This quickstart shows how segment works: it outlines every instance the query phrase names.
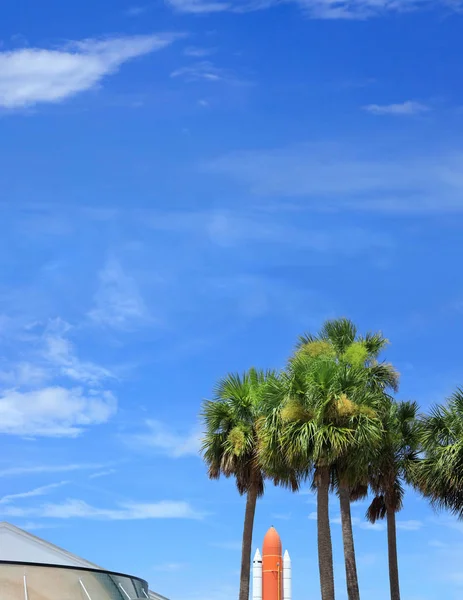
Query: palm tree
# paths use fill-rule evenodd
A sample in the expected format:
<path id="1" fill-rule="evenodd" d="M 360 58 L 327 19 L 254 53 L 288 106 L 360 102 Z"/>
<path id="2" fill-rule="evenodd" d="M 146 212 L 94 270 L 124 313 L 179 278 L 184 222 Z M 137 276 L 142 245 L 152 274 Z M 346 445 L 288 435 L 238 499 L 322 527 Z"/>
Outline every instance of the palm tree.
<path id="1" fill-rule="evenodd" d="M 381 427 L 375 411 L 380 395 L 369 371 L 361 361 L 354 361 L 356 353 L 365 354 L 361 348 L 347 346 L 346 352 L 350 352 L 351 361 L 338 359 L 341 349 L 330 341 L 325 333 L 332 323 L 338 325 L 339 321 L 326 324 L 320 336 L 306 338 L 289 362 L 287 369 L 268 391 L 280 397 L 280 404 L 265 421 L 261 435 L 261 458 L 269 470 L 275 457 L 282 456 L 289 468 L 293 469 L 302 477 L 311 476 L 317 495 L 317 519 L 319 566 L 322 600 L 335 600 L 331 535 L 329 516 L 329 492 L 332 485 L 334 468 L 346 462 L 347 457 L 355 456 L 352 450 L 371 446 L 380 439 Z M 342 502 L 344 539 L 350 539 L 345 545 L 348 566 L 348 579 L 349 599 L 358 597 L 349 497 L 346 504 L 342 493 Z"/>
<path id="2" fill-rule="evenodd" d="M 379 442 L 380 430 L 377 418 L 389 390 L 397 389 L 398 375 L 391 365 L 377 362 L 378 356 L 388 343 L 381 333 L 368 333 L 363 337 L 357 335 L 357 329 L 353 321 L 343 318 L 326 322 L 318 336 L 304 335 L 299 340 L 299 351 L 312 356 L 323 350 L 330 355 L 342 369 L 345 378 L 340 383 L 345 398 L 344 405 L 333 418 L 336 425 L 340 427 L 344 425 L 355 429 L 354 441 L 339 455 L 331 468 L 340 503 L 341 520 L 348 596 L 349 600 L 360 600 L 351 514 L 351 501 L 364 497 L 368 493 L 365 485 L 366 474 L 375 444 Z"/>
<path id="3" fill-rule="evenodd" d="M 418 405 L 413 402 L 390 402 L 387 410 L 384 415 L 384 431 L 381 444 L 377 450 L 376 456 L 371 465 L 370 485 L 375 496 L 367 511 L 367 519 L 372 523 L 386 517 L 387 521 L 388 555 L 391 600 L 400 600 L 400 592 L 397 547 L 396 522 L 396 513 L 401 510 L 403 504 L 404 490 L 404 483 L 410 478 L 412 469 L 418 458 L 418 432 L 417 419 Z"/>
<path id="4" fill-rule="evenodd" d="M 263 413 L 262 398 L 267 381 L 273 377 L 272 373 L 251 369 L 242 376 L 231 374 L 220 380 L 215 389 L 214 399 L 203 404 L 202 417 L 205 428 L 201 451 L 208 468 L 208 474 L 211 479 L 218 479 L 222 475 L 235 478 L 237 488 L 239 493 L 246 496 L 246 503 L 242 543 L 242 551 L 239 600 L 248 600 L 249 596 L 252 537 L 257 498 L 263 495 L 265 475 L 258 458 L 258 423 Z"/>
<path id="5" fill-rule="evenodd" d="M 424 457 L 413 471 L 412 482 L 436 507 L 447 509 L 459 517 L 463 518 L 463 388 L 458 388 L 454 394 L 448 399 L 446 405 L 433 408 L 430 415 L 422 418 L 419 425 L 420 442 L 424 453 Z"/>

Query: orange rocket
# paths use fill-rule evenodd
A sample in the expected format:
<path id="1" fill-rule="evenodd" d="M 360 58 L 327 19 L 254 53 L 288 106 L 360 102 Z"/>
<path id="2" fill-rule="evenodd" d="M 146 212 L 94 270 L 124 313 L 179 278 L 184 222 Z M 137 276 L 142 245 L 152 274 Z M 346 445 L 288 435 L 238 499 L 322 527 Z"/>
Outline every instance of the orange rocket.
<path id="1" fill-rule="evenodd" d="M 282 545 L 280 537 L 275 528 L 271 527 L 266 534 L 263 542 L 262 557 L 258 549 L 256 552 L 253 563 L 253 600 L 291 600 L 292 592 L 291 587 L 291 560 L 287 551 L 283 558 L 282 551 Z"/>
<path id="2" fill-rule="evenodd" d="M 282 550 L 282 546 L 280 537 L 275 528 L 271 527 L 268 531 L 264 538 L 263 544 L 262 561 L 262 592 L 263 600 L 282 600 L 282 585 L 283 573 Z"/>

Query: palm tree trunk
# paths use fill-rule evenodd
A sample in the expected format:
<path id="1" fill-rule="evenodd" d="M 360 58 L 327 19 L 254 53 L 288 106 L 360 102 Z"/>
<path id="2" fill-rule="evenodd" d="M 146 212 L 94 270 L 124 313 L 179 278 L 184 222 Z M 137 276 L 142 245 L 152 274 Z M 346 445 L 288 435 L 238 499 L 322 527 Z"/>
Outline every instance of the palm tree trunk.
<path id="1" fill-rule="evenodd" d="M 239 600 L 249 600 L 250 580 L 251 560 L 252 542 L 254 521 L 258 491 L 257 486 L 253 484 L 247 493 L 247 497 L 243 532 L 242 543 L 242 555 L 240 581 Z"/>
<path id="2" fill-rule="evenodd" d="M 400 600 L 399 572 L 398 567 L 397 545 L 396 528 L 396 514 L 394 509 L 387 506 L 387 524 L 388 546 L 389 571 L 390 587 L 390 592 L 391 600 Z"/>
<path id="3" fill-rule="evenodd" d="M 351 515 L 351 509 L 349 489 L 341 485 L 339 491 L 341 518 L 344 552 L 348 600 L 360 600 L 359 588 L 358 581 L 353 534 Z"/>
<path id="4" fill-rule="evenodd" d="M 317 493 L 317 515 L 318 537 L 318 553 L 321 593 L 322 600 L 335 600 L 333 561 L 331 536 L 329 516 L 329 494 L 330 474 L 328 468 L 320 468 L 316 479 Z"/>

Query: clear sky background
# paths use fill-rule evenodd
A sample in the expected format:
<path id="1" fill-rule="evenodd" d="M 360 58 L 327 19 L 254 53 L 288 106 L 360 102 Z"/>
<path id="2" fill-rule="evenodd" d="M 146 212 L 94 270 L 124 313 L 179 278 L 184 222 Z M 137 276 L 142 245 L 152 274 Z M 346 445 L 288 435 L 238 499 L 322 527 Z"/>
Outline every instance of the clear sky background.
<path id="1" fill-rule="evenodd" d="M 99 1 L 26 0 L 4 2 L 0 22 L 0 304 L 1 361 L 0 366 L 0 519 L 6 519 L 109 569 L 132 572 L 148 579 L 153 589 L 175 600 L 235 600 L 237 589 L 244 504 L 230 482 L 209 482 L 198 455 L 198 408 L 219 376 L 251 367 L 282 367 L 300 332 L 317 330 L 325 318 L 348 315 L 363 329 L 381 329 L 391 341 L 387 356 L 402 373 L 401 398 L 418 400 L 424 409 L 446 397 L 462 381 L 463 293 L 461 270 L 463 191 L 463 17 L 461 0 L 168 0 L 136 5 L 127 0 Z M 410 492 L 398 521 L 403 597 L 408 600 L 460 599 L 463 593 L 463 526 L 447 515 L 437 515 Z M 257 510 L 254 549 L 274 523 L 293 558 L 294 600 L 313 600 L 319 595 L 313 496 L 295 495 L 269 487 Z M 364 523 L 365 504 L 353 508 L 362 599 L 387 600 L 386 530 Z M 337 500 L 331 499 L 338 599 L 346 599 Z"/>

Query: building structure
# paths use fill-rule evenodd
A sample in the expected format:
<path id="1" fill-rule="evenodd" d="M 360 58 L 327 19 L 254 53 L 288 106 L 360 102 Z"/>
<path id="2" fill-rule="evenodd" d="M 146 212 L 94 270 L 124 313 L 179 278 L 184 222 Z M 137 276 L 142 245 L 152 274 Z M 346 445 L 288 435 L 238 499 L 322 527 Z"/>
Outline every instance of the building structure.
<path id="1" fill-rule="evenodd" d="M 253 560 L 253 577 L 252 600 L 292 600 L 292 578 L 291 561 L 290 556 L 287 550 L 282 555 L 282 545 L 280 537 L 275 528 L 271 527 L 267 532 L 264 538 L 262 549 L 262 555 L 259 549 L 257 549 Z"/>
<path id="2" fill-rule="evenodd" d="M 3 522 L 0 526 L 0 600 L 166 600 L 168 599 L 149 590 L 147 582 L 139 577 L 108 571 L 99 566 L 73 554 L 11 524 Z"/>

